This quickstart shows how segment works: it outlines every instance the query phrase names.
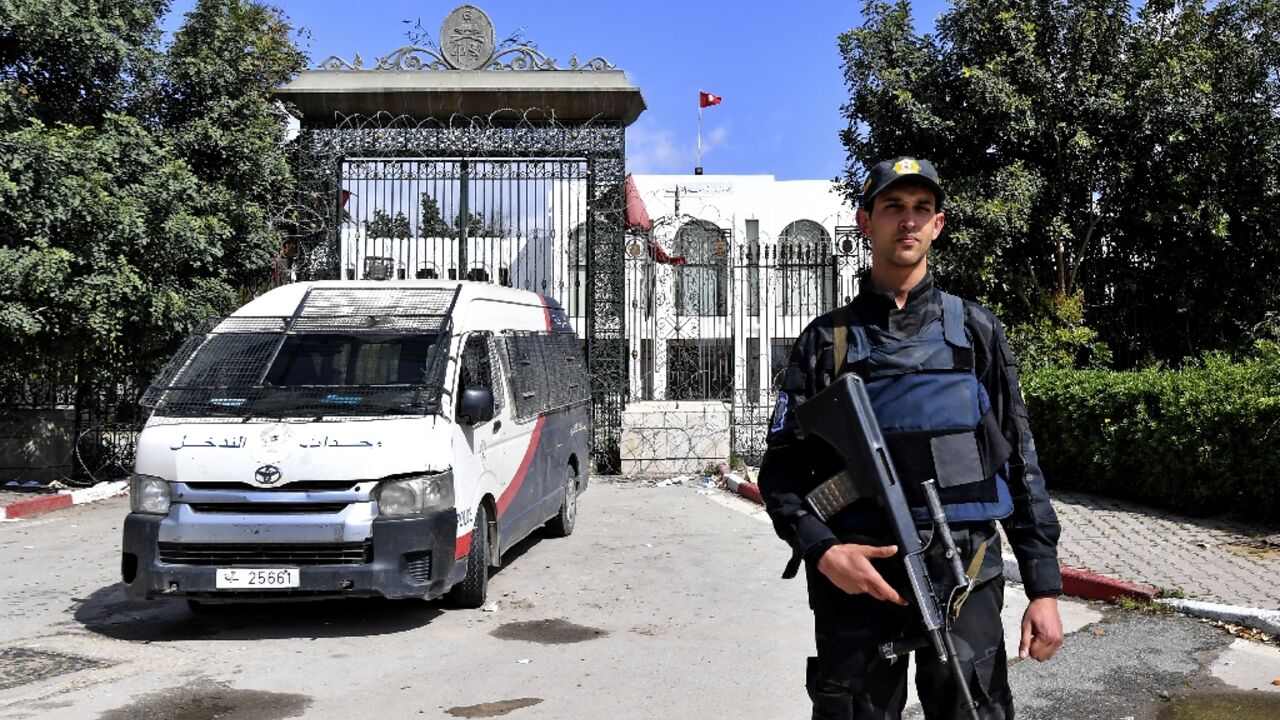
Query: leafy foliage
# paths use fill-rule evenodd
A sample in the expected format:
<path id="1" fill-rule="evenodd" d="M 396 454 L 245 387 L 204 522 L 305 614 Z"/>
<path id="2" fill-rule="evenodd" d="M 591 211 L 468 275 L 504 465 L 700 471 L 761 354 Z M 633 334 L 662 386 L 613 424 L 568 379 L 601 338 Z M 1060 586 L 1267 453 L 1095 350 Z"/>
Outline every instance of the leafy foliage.
<path id="1" fill-rule="evenodd" d="M 270 93 L 304 62 L 280 13 L 250 0 L 199 0 L 168 48 L 159 47 L 158 20 L 167 3 L 153 0 L 79 4 L 48 0 L 0 1 L 0 348 L 0 395 L 39 380 L 70 384 L 83 394 L 125 378 L 144 379 L 197 319 L 231 310 L 246 286 L 264 277 L 281 242 L 273 223 L 277 197 L 286 197 L 293 180 L 283 152 L 284 124 Z"/>
<path id="2" fill-rule="evenodd" d="M 412 236 L 409 220 L 403 213 L 398 211 L 393 218 L 387 211 L 376 207 L 373 211 L 373 217 L 365 222 L 366 233 L 371 237 L 380 238 L 406 239 Z"/>
<path id="3" fill-rule="evenodd" d="M 1007 335 L 1011 346 L 1022 367 L 1026 369 L 1053 368 L 1080 368 L 1105 369 L 1109 367 L 1112 359 L 1110 349 L 1098 339 L 1098 333 L 1084 324 L 1083 295 L 1078 292 L 1071 297 L 1051 296 L 1045 299 L 1045 306 L 1033 320 L 1009 327 Z"/>
<path id="4" fill-rule="evenodd" d="M 32 117 L 46 123 L 90 125 L 100 122 L 108 113 L 125 110 L 130 100 L 138 101 L 138 90 L 145 92 L 157 58 L 158 18 L 168 6 L 168 0 L 124 0 L 89 4 L 36 0 L 0 0 L 0 96 L 8 111 L 0 115 L 0 127 L 13 127 Z"/>
<path id="5" fill-rule="evenodd" d="M 1072 3 L 1025 0 L 955 0 L 938 21 L 936 37 L 914 31 L 909 0 L 865 2 L 864 23 L 838 39 L 851 100 L 843 109 L 849 123 L 841 138 L 850 153 L 842 187 L 855 200 L 869 164 L 897 154 L 915 154 L 935 161 L 947 189 L 948 229 L 935 244 L 934 267 L 945 287 L 998 305 L 1013 325 L 1029 323 L 1025 336 L 1072 328 L 1054 309 L 1068 299 L 1083 297 L 1085 316 L 1123 365 L 1149 358 L 1175 362 L 1211 349 L 1246 350 L 1254 338 L 1252 329 L 1280 305 L 1280 238 L 1273 211 L 1280 189 L 1280 4 L 1274 0 L 1150 2 L 1135 17 L 1127 0 L 1084 0 Z M 1253 302 L 1241 303 L 1231 287 L 1242 287 Z"/>
<path id="6" fill-rule="evenodd" d="M 1176 371 L 1149 368 L 1133 372 L 1083 371 L 1057 368 L 1024 373 L 1022 383 L 1032 423 L 1036 430 L 1041 465 L 1052 486 L 1141 501 L 1195 514 L 1232 513 L 1274 524 L 1280 522 L 1280 488 L 1274 480 L 1280 472 L 1280 457 L 1273 450 L 1280 428 L 1280 345 L 1263 341 L 1252 359 L 1235 363 L 1218 353 Z"/>
<path id="7" fill-rule="evenodd" d="M 418 226 L 420 230 L 419 234 L 425 237 L 445 237 L 450 236 L 451 230 L 443 218 L 437 199 L 428 193 L 422 193 L 420 201 Z"/>

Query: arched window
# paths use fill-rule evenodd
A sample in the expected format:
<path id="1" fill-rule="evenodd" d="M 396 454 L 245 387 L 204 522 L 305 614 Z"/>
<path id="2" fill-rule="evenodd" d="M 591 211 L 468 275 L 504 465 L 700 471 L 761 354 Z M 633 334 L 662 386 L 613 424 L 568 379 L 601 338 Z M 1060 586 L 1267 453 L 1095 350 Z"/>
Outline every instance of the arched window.
<path id="1" fill-rule="evenodd" d="M 674 240 L 673 255 L 684 258 L 684 266 L 677 266 L 676 287 L 676 306 L 678 315 L 695 316 L 727 315 L 728 277 L 728 239 L 725 232 L 715 224 L 704 220 L 693 220 L 684 224 L 677 232 Z"/>
<path id="2" fill-rule="evenodd" d="M 802 219 L 788 224 L 779 236 L 778 259 L 778 295 L 781 299 L 782 315 L 812 317 L 833 309 L 835 273 L 833 268 L 831 236 L 824 227 L 815 221 Z"/>

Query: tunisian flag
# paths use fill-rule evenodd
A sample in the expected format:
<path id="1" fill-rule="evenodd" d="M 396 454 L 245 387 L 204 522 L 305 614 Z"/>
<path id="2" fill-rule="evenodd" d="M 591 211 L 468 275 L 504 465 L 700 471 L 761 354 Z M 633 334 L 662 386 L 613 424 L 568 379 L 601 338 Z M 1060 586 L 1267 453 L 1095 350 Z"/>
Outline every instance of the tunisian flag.
<path id="1" fill-rule="evenodd" d="M 699 102 L 700 108 L 704 108 L 720 104 L 723 98 L 720 96 L 702 91 L 699 91 Z"/>

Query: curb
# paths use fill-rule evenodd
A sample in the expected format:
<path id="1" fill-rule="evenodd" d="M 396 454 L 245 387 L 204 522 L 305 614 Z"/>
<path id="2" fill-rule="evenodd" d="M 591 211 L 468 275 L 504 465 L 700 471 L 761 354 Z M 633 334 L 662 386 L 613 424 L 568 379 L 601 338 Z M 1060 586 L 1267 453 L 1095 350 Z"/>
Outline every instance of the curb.
<path id="1" fill-rule="evenodd" d="M 1154 601 L 1187 615 L 1230 623 L 1248 627 L 1280 637 L 1280 612 L 1182 599 L 1165 598 Z"/>
<path id="2" fill-rule="evenodd" d="M 1066 566 L 1060 566 L 1064 594 L 1088 599 L 1101 600 L 1113 603 L 1124 597 L 1152 603 L 1160 593 L 1159 589 L 1153 586 L 1125 581 Z"/>
<path id="3" fill-rule="evenodd" d="M 127 490 L 128 481 L 117 481 L 98 484 L 89 488 L 67 491 L 65 490 L 53 495 L 43 495 L 15 502 L 0 508 L 0 519 L 13 519 L 41 514 L 81 504 L 90 503 L 125 494 Z"/>
<path id="4" fill-rule="evenodd" d="M 60 494 L 44 495 L 17 501 L 3 507 L 3 519 L 12 519 L 40 514 L 72 506 L 73 502 L 71 495 L 58 493 Z"/>
<path id="5" fill-rule="evenodd" d="M 1148 585 L 1129 582 L 1066 566 L 1060 566 L 1063 585 L 1063 594 L 1084 599 L 1099 600 L 1114 603 L 1120 598 L 1127 597 L 1148 602 L 1155 601 L 1160 592 L 1158 588 Z M 756 484 L 744 481 L 740 483 L 730 483 L 730 489 L 757 503 L 763 504 L 759 489 Z M 1016 561 L 1007 557 L 1004 561 L 1004 574 L 1006 579 L 1021 583 L 1021 576 Z M 1276 613 L 1276 623 L 1280 623 L 1280 613 Z"/>
<path id="6" fill-rule="evenodd" d="M 1097 600 L 1114 603 L 1123 597 L 1149 602 L 1155 601 L 1160 593 L 1160 589 L 1149 585 L 1125 581 L 1067 566 L 1060 565 L 1063 587 L 1063 594 L 1084 599 Z M 1015 559 L 1005 557 L 1004 562 L 1004 575 L 1007 580 L 1022 583 L 1021 574 Z"/>

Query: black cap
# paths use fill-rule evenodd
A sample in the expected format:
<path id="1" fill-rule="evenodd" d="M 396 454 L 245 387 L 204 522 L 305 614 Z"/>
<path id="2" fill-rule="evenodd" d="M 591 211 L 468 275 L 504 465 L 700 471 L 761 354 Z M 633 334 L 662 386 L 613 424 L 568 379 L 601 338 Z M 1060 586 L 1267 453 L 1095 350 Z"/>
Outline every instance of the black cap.
<path id="1" fill-rule="evenodd" d="M 929 161 L 908 156 L 900 156 L 874 164 L 864 185 L 860 201 L 863 208 L 870 208 L 875 196 L 890 186 L 904 180 L 913 180 L 928 186 L 935 194 L 937 202 L 937 210 L 941 211 L 945 193 L 940 185 L 937 173 L 934 167 Z"/>

